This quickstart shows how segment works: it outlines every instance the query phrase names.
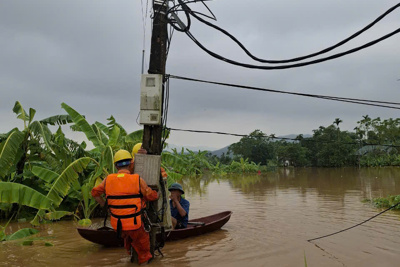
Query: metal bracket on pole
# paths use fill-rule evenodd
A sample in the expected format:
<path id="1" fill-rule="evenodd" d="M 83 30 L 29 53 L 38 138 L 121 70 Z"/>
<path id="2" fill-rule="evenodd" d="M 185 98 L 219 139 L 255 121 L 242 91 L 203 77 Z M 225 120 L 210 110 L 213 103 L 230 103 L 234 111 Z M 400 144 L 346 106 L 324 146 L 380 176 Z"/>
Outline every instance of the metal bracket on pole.
<path id="1" fill-rule="evenodd" d="M 185 30 L 187 27 L 180 19 L 175 13 L 171 13 L 171 15 L 173 18 L 177 23 L 181 29 L 181 30 Z"/>

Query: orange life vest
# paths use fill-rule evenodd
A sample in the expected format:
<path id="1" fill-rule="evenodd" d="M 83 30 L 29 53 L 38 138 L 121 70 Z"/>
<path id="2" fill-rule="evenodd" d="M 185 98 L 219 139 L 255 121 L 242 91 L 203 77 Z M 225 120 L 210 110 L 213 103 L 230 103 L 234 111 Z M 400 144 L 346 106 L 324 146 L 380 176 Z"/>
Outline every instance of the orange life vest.
<path id="1" fill-rule="evenodd" d="M 111 214 L 111 224 L 120 236 L 121 230 L 135 230 L 140 228 L 142 224 L 141 216 L 142 212 L 142 200 L 143 196 L 140 191 L 140 180 L 139 175 L 135 174 L 119 173 L 108 175 L 105 182 L 106 201 Z"/>

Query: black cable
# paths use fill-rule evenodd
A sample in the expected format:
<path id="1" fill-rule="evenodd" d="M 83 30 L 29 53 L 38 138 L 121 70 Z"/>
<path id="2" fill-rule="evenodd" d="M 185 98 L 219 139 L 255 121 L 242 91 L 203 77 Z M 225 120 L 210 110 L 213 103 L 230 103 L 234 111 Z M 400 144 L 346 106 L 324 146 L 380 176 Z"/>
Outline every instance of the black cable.
<path id="1" fill-rule="evenodd" d="M 176 23 L 176 21 L 174 19 L 170 18 L 167 16 L 167 20 L 170 25 L 176 30 L 180 32 L 185 32 L 189 31 L 189 30 L 191 26 L 191 19 L 188 12 L 184 12 L 186 16 L 187 21 L 187 25 L 183 29 L 175 25 Z"/>
<path id="2" fill-rule="evenodd" d="M 400 202 L 396 204 L 377 214 L 362 222 L 347 228 L 330 234 L 315 238 L 307 240 L 309 242 L 320 239 L 328 237 L 351 229 L 361 225 L 384 213 L 392 209 L 400 204 Z"/>
<path id="3" fill-rule="evenodd" d="M 166 61 L 168 58 L 169 52 L 171 44 L 174 31 L 174 29 L 171 25 L 169 32 L 169 35 L 167 39 L 166 57 Z"/>
<path id="4" fill-rule="evenodd" d="M 319 143 L 324 143 L 328 144 L 335 143 L 333 144 L 355 145 L 360 145 L 360 143 L 361 142 L 339 142 L 336 140 L 326 140 L 326 141 L 310 139 L 306 138 L 292 138 L 280 137 L 276 137 L 273 135 L 263 135 L 259 137 L 265 137 L 265 138 L 281 140 L 296 141 L 300 141 Z M 250 135 L 222 132 L 217 131 L 197 130 L 181 129 L 168 127 L 169 130 L 176 131 L 199 133 L 213 134 L 226 135 L 238 137 L 247 137 Z M 364 146 L 375 146 L 392 147 L 396 147 L 396 148 L 400 147 L 400 145 L 394 145 L 378 144 L 374 144 L 363 142 L 361 144 Z"/>
<path id="5" fill-rule="evenodd" d="M 169 103 L 169 78 L 168 74 L 165 78 L 165 94 L 163 108 L 162 127 L 162 133 L 161 148 L 163 149 L 168 135 L 167 132 L 168 130 L 166 126 L 167 124 L 168 115 Z"/>
<path id="6" fill-rule="evenodd" d="M 320 55 L 326 53 L 343 45 L 361 34 L 369 29 L 389 14 L 399 7 L 400 7 L 400 3 L 399 3 L 389 9 L 371 23 L 366 26 L 349 37 L 341 41 L 334 45 L 324 49 L 318 52 L 303 56 L 289 59 L 281 60 L 268 60 L 259 58 L 255 56 L 235 37 L 227 31 L 209 22 L 198 16 L 195 12 L 190 9 L 187 10 L 191 15 L 204 24 L 217 30 L 221 32 L 227 36 L 231 39 L 251 58 L 256 61 L 264 63 L 277 64 L 294 62 L 299 61 Z"/>
<path id="7" fill-rule="evenodd" d="M 363 105 L 367 105 L 371 106 L 388 108 L 395 109 L 400 109 L 400 107 L 388 106 L 389 105 L 400 105 L 398 102 L 380 101 L 363 99 L 351 98 L 340 97 L 323 95 L 319 95 L 300 93 L 278 90 L 264 88 L 234 84 L 203 80 L 192 78 L 173 75 L 166 75 L 170 78 L 197 82 L 204 83 L 213 84 L 222 86 L 235 87 L 250 90 L 262 91 L 266 92 L 286 94 L 293 95 L 308 97 L 343 102 L 353 103 Z M 386 105 L 380 105 L 382 104 L 388 104 Z"/>
<path id="8" fill-rule="evenodd" d="M 161 219 L 160 220 L 162 224 L 164 221 L 164 217 L 166 209 L 167 201 L 167 194 L 165 188 L 165 184 L 161 172 L 160 174 L 159 181 L 161 193 L 162 193 L 162 205 L 161 210 L 162 210 L 161 215 Z M 164 247 L 166 238 L 164 225 L 162 225 L 160 229 L 161 239 L 159 243 L 158 241 L 157 248 L 157 249 L 162 256 L 163 256 L 161 249 Z"/>
<path id="9" fill-rule="evenodd" d="M 201 0 L 202 3 L 210 13 L 212 16 L 213 17 L 205 16 L 210 18 L 212 18 L 210 19 L 216 20 L 216 17 L 209 7 L 205 4 L 205 1 L 208 1 L 206 0 Z"/>
<path id="10" fill-rule="evenodd" d="M 169 23 L 178 31 L 185 32 L 192 41 L 196 44 L 204 51 L 213 57 L 219 60 L 235 65 L 247 68 L 256 69 L 269 70 L 286 69 L 300 67 L 315 64 L 334 59 L 350 54 L 354 53 L 361 50 L 376 44 L 400 32 L 400 28 L 390 33 L 372 41 L 361 46 L 351 49 L 347 51 L 335 54 L 327 57 L 305 62 L 295 64 L 276 66 L 263 66 L 248 64 L 232 60 L 224 57 L 208 49 L 196 39 L 190 31 L 189 32 L 191 22 L 190 15 L 194 16 L 196 18 L 212 25 L 212 24 L 204 20 L 196 15 L 197 12 L 193 12 L 182 0 L 178 0 L 179 4 L 183 9 L 188 21 L 188 25 L 184 28 L 179 27 L 175 25 L 175 21 L 168 18 Z M 345 40 L 343 41 L 347 42 L 371 27 L 388 14 L 398 7 L 399 4 L 390 9 L 382 15 L 372 23 L 368 25 L 363 29 Z M 292 59 L 286 62 L 291 62 L 294 60 Z M 229 34 L 226 30 L 224 33 Z M 309 54 L 306 58 L 311 57 Z M 222 31 L 224 31 L 223 29 L 219 28 Z M 170 13 L 172 12 L 170 8 Z M 278 61 L 273 62 L 277 63 Z M 301 58 L 300 60 L 305 58 Z"/>
<path id="11" fill-rule="evenodd" d="M 270 70 L 287 69 L 301 67 L 315 64 L 342 57 L 346 55 L 351 54 L 371 46 L 376 44 L 400 32 L 400 27 L 398 29 L 390 33 L 372 41 L 363 45 L 349 50 L 344 52 L 333 55 L 327 57 L 305 62 L 287 65 L 275 66 L 264 66 L 248 64 L 232 60 L 224 57 L 208 49 L 203 45 L 188 31 L 186 33 L 192 41 L 200 47 L 204 51 L 211 56 L 217 59 L 228 63 L 234 65 L 247 68 L 253 69 Z"/>
<path id="12" fill-rule="evenodd" d="M 205 14 L 198 12 L 194 11 L 190 10 L 195 13 L 203 16 L 213 20 L 216 20 L 216 16 L 214 14 L 210 9 L 204 2 L 207 1 L 212 1 L 210 0 L 200 0 L 202 1 L 197 0 L 194 0 L 190 1 L 186 1 L 185 4 L 187 5 L 193 3 L 202 2 L 202 3 L 210 13 L 212 15 L 210 16 L 209 16 Z M 183 5 L 178 3 L 170 8 L 169 9 L 167 13 L 170 13 L 180 11 L 184 11 L 181 9 L 177 9 Z"/>

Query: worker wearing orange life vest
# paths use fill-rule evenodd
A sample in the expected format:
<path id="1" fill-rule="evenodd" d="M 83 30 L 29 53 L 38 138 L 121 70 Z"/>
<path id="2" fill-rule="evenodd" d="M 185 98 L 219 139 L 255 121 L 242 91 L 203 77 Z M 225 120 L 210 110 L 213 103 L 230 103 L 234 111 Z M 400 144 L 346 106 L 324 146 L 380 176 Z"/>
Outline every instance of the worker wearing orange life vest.
<path id="1" fill-rule="evenodd" d="M 125 244 L 125 248 L 130 252 L 131 245 L 137 251 L 139 264 L 149 261 L 152 257 L 150 250 L 149 234 L 144 229 L 141 218 L 142 210 L 145 201 L 153 201 L 158 199 L 157 192 L 148 187 L 145 181 L 136 174 L 130 174 L 133 169 L 133 159 L 130 153 L 125 150 L 119 150 L 114 157 L 114 162 L 119 173 L 108 175 L 106 179 L 96 187 L 92 189 L 92 195 L 101 206 L 104 206 L 105 202 L 101 195 L 105 193 L 107 202 L 111 215 L 111 226 L 124 238 Z"/>

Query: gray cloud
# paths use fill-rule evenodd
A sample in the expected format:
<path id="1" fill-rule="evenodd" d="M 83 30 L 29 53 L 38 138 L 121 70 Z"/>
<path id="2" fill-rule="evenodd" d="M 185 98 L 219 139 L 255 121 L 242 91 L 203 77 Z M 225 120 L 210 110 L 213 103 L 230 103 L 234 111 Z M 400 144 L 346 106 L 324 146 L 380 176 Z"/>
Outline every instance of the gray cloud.
<path id="1" fill-rule="evenodd" d="M 25 108 L 34 107 L 37 111 L 36 119 L 63 113 L 60 103 L 65 102 L 86 116 L 91 123 L 97 120 L 104 122 L 112 113 L 129 132 L 141 128 L 135 122 L 139 109 L 140 80 L 143 33 L 141 6 L 140 1 L 97 1 L 93 0 L 79 1 L 27 1 L 2 0 L 0 15 L 0 132 L 5 132 L 16 126 L 22 127 L 11 111 L 15 101 L 19 100 Z M 171 80 L 169 117 L 168 123 L 170 127 L 248 133 L 258 128 L 269 134 L 311 133 L 313 129 L 331 124 L 336 117 L 344 120 L 342 129 L 352 130 L 362 115 L 385 118 L 398 117 L 398 111 L 394 110 L 299 97 L 251 91 L 175 80 Z M 167 72 L 172 74 L 281 90 L 338 96 L 392 101 L 399 102 L 400 74 L 399 68 L 400 36 L 395 36 L 375 46 L 348 56 L 316 65 L 288 70 L 265 71 L 245 69 L 216 60 L 202 51 L 182 33 L 175 32 L 167 64 Z M 318 1 L 314 0 L 298 1 L 226 1 L 209 1 L 210 7 L 218 18 L 216 24 L 226 29 L 236 36 L 257 56 L 274 59 L 281 59 L 299 56 L 320 50 L 341 40 L 363 27 L 393 5 L 393 1 Z M 227 57 L 248 63 L 254 63 L 230 40 L 212 29 L 193 21 L 192 33 L 206 46 Z M 180 145 L 202 145 L 221 147 L 238 140 L 238 138 L 173 132 L 169 142 Z M 372 29 L 338 51 L 342 51 L 362 44 L 397 29 L 400 24 L 399 11 L 395 11 Z M 150 20 L 147 21 L 146 63 L 149 59 L 150 41 Z M 200 8 L 201 4 L 193 5 L 193 9 Z"/>

